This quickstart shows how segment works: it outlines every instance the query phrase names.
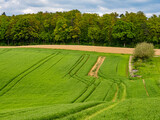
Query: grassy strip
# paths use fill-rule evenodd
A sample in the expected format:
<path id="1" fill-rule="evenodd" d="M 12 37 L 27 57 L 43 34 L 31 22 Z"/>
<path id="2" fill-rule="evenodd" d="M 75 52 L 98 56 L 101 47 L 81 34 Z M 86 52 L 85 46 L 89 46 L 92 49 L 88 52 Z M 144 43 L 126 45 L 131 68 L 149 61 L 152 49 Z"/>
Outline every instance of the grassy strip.
<path id="1" fill-rule="evenodd" d="M 57 104 L 44 106 L 40 106 L 31 108 L 20 109 L 7 111 L 0 112 L 0 119 L 7 120 L 17 120 L 22 119 L 20 120 L 31 119 L 35 120 L 48 119 L 55 119 L 62 118 L 71 114 L 78 113 L 76 112 L 82 111 L 84 110 L 98 105 L 102 103 L 100 102 L 88 102 L 86 103 L 67 104 Z"/>
<path id="2" fill-rule="evenodd" d="M 113 104 L 114 103 L 108 102 L 107 103 L 103 103 L 98 105 L 91 108 L 89 108 L 83 111 L 76 113 L 72 115 L 70 115 L 60 120 L 82 120 L 86 119 L 90 116 L 103 109 Z"/>
<path id="3" fill-rule="evenodd" d="M 72 109 L 62 112 L 51 115 L 45 116 L 40 118 L 32 119 L 35 120 L 52 120 L 55 119 L 53 120 L 57 119 L 61 119 L 69 115 L 73 114 L 86 110 L 86 109 L 94 107 L 102 103 L 100 102 L 93 102 L 95 103 L 86 104 L 88 105 L 79 106 L 74 109 Z"/>

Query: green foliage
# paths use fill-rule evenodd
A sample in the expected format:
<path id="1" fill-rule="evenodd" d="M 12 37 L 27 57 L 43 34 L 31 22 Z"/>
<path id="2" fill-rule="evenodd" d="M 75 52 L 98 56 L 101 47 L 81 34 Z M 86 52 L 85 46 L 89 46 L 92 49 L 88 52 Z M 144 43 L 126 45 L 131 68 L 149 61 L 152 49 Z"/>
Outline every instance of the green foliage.
<path id="1" fill-rule="evenodd" d="M 100 32 L 101 34 L 100 28 L 97 26 L 93 26 L 95 27 L 89 27 L 88 30 L 88 36 L 92 41 L 93 45 L 94 43 L 94 41 L 99 41 L 100 37 Z"/>
<path id="2" fill-rule="evenodd" d="M 14 26 L 12 30 L 11 31 L 12 37 L 13 35 L 13 40 L 18 41 L 27 42 L 31 43 L 29 42 L 33 42 L 35 41 L 33 40 L 38 38 L 39 22 L 33 17 L 27 17 L 23 16 L 25 17 L 20 18 Z"/>
<path id="3" fill-rule="evenodd" d="M 153 44 L 144 42 L 142 43 L 140 43 L 136 45 L 133 55 L 135 60 L 138 59 L 144 59 L 142 60 L 152 58 L 154 55 L 154 48 Z"/>
<path id="4" fill-rule="evenodd" d="M 134 23 L 122 21 L 118 21 L 113 28 L 113 34 L 112 35 L 115 40 L 117 40 L 117 39 L 121 40 L 125 43 L 129 43 L 133 41 L 130 40 L 134 39 L 135 35 L 134 31 L 135 31 L 133 24 Z"/>
<path id="5" fill-rule="evenodd" d="M 57 21 L 56 26 L 56 27 L 54 31 L 55 41 L 59 42 L 63 42 L 67 40 L 68 32 L 68 27 L 65 19 L 63 18 L 61 18 Z"/>
<path id="6" fill-rule="evenodd" d="M 4 15 L 3 14 L 0 18 L 0 41 L 3 40 L 5 40 L 6 32 L 8 28 L 9 23 L 8 18 Z"/>
<path id="7" fill-rule="evenodd" d="M 55 44 L 53 43 L 59 44 L 63 43 L 64 44 L 71 44 L 100 45 L 117 46 L 121 46 L 125 45 L 129 47 L 134 47 L 136 44 L 144 41 L 152 43 L 157 47 L 159 47 L 160 35 L 160 29 L 159 27 L 160 19 L 158 16 L 154 15 L 147 19 L 143 12 L 140 11 L 136 13 L 132 13 L 127 12 L 119 17 L 118 13 L 104 14 L 102 17 L 97 14 L 83 13 L 77 10 L 70 10 L 72 11 L 65 12 L 47 13 L 49 12 L 42 13 L 44 12 L 39 12 L 36 14 L 29 14 L 12 16 L 0 15 L 0 44 L 9 45 L 15 45 L 38 44 Z"/>

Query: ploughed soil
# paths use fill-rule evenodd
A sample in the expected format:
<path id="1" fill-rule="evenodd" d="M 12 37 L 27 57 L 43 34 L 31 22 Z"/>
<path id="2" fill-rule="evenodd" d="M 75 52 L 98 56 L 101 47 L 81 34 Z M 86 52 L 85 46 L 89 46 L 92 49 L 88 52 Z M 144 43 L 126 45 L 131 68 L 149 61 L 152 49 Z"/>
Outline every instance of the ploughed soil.
<path id="1" fill-rule="evenodd" d="M 99 57 L 98 57 L 97 61 L 88 74 L 90 76 L 92 76 L 98 78 L 98 72 L 101 66 L 105 59 L 106 58 L 101 56 Z"/>
<path id="2" fill-rule="evenodd" d="M 134 50 L 134 48 L 130 48 L 114 47 L 109 47 L 95 46 L 91 46 L 75 45 L 29 45 L 27 46 L 0 46 L 0 48 L 41 48 L 56 49 L 62 49 L 73 50 L 88 51 L 102 52 L 105 53 L 113 53 L 128 54 L 132 54 Z M 155 55 L 160 55 L 160 49 L 155 49 Z"/>

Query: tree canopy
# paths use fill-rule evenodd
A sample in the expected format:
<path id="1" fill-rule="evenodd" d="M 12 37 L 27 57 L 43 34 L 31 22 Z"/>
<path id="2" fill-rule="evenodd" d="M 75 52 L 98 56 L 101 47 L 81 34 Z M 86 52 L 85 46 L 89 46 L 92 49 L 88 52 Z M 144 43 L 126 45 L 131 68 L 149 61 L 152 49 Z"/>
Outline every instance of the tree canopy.
<path id="1" fill-rule="evenodd" d="M 104 14 L 102 17 L 97 14 L 86 13 L 82 13 L 77 10 L 72 10 L 67 12 L 61 12 L 51 13 L 47 12 L 43 13 L 44 12 L 39 12 L 35 14 L 28 14 L 20 15 L 6 16 L 6 14 L 2 14 L 0 17 L 0 45 L 16 45 L 39 44 L 81 44 L 98 45 L 117 46 L 121 46 L 134 47 L 137 43 L 144 42 L 148 42 L 153 43 L 156 47 L 160 47 L 159 42 L 160 44 L 160 16 L 153 15 L 149 18 L 146 17 L 144 13 L 140 11 L 136 13 L 131 12 L 131 13 L 127 12 L 123 14 L 118 15 L 117 13 Z"/>

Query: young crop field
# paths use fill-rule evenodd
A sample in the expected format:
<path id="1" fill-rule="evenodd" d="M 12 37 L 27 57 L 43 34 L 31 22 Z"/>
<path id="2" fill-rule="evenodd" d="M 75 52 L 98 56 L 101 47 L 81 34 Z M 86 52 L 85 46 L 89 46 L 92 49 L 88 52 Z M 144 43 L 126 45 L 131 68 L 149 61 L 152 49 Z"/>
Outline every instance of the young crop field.
<path id="1" fill-rule="evenodd" d="M 51 49 L 31 48 L 0 48 L 0 120 L 73 120 L 144 120 L 159 120 L 160 118 L 160 65 L 160 57 L 155 57 L 150 61 L 144 63 L 140 63 L 136 66 L 139 70 L 136 74 L 143 76 L 140 78 L 130 78 L 128 70 L 129 55 L 121 54 L 100 53 L 81 51 Z"/>

